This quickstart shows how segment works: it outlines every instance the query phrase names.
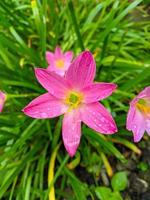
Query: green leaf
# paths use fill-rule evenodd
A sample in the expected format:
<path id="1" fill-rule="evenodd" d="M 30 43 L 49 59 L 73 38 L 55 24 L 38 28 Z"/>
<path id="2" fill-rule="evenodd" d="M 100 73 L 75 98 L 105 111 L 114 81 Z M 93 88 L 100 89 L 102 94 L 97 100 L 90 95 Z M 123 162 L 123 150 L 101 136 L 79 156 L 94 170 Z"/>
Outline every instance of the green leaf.
<path id="1" fill-rule="evenodd" d="M 111 200 L 123 200 L 119 192 L 117 191 L 116 191 L 112 193 L 110 198 L 108 199 Z"/>
<path id="2" fill-rule="evenodd" d="M 127 176 L 126 172 L 122 171 L 123 172 L 119 172 L 115 174 L 112 178 L 111 183 L 113 190 L 118 191 L 122 191 L 126 189 L 128 183 Z"/>
<path id="3" fill-rule="evenodd" d="M 97 196 L 100 200 L 108 200 L 110 197 L 112 192 L 110 188 L 106 187 L 96 187 L 95 190 L 95 192 Z"/>
<path id="4" fill-rule="evenodd" d="M 124 157 L 112 143 L 108 141 L 106 143 L 106 141 L 99 133 L 95 132 L 92 130 L 88 128 L 83 128 L 83 132 L 85 135 L 90 137 L 90 139 L 99 143 L 101 147 L 102 147 L 111 153 L 120 160 L 120 161 L 125 163 L 126 161 L 126 159 Z"/>
<path id="5" fill-rule="evenodd" d="M 96 196 L 101 200 L 123 200 L 119 192 L 117 191 L 112 192 L 112 190 L 110 188 L 106 187 L 96 187 L 95 190 Z"/>
<path id="6" fill-rule="evenodd" d="M 70 180 L 70 183 L 74 191 L 76 198 L 76 200 L 82 200 L 80 199 L 84 200 L 88 199 L 86 197 L 86 193 L 85 195 L 83 184 L 82 184 L 78 181 L 70 177 L 69 176 Z"/>

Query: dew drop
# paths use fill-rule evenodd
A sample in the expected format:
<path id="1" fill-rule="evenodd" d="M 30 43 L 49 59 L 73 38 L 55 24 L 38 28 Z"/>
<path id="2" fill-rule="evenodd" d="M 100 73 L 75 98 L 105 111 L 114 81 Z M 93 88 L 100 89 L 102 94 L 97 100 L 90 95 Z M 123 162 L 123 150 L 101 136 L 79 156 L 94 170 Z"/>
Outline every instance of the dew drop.
<path id="1" fill-rule="evenodd" d="M 114 127 L 114 126 L 111 122 L 110 125 L 113 129 Z"/>
<path id="2" fill-rule="evenodd" d="M 34 114 L 38 114 L 39 112 L 40 111 L 35 111 Z"/>
<path id="3" fill-rule="evenodd" d="M 137 126 L 137 125 L 134 124 L 133 126 L 133 130 L 136 130 Z"/>
<path id="4" fill-rule="evenodd" d="M 42 114 L 41 112 L 41 117 L 44 118 L 48 117 L 47 116 L 47 114 L 43 112 Z"/>
<path id="5" fill-rule="evenodd" d="M 52 90 L 51 89 L 51 94 L 54 95 L 54 91 Z"/>
<path id="6" fill-rule="evenodd" d="M 102 122 L 106 122 L 105 118 L 103 116 L 101 119 Z"/>

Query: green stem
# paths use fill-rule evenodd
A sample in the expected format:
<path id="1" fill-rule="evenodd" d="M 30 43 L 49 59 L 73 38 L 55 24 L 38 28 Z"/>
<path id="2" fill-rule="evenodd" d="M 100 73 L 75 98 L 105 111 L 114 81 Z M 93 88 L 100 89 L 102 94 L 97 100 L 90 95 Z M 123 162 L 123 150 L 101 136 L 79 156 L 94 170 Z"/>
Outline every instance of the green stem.
<path id="1" fill-rule="evenodd" d="M 61 164 L 56 173 L 55 174 L 53 181 L 50 183 L 48 190 L 46 193 L 44 200 L 46 200 L 48 196 L 49 192 L 50 191 L 52 187 L 55 183 L 57 179 L 61 173 L 62 170 L 68 161 L 69 159 L 69 155 L 67 154 L 64 159 L 61 163 Z"/>

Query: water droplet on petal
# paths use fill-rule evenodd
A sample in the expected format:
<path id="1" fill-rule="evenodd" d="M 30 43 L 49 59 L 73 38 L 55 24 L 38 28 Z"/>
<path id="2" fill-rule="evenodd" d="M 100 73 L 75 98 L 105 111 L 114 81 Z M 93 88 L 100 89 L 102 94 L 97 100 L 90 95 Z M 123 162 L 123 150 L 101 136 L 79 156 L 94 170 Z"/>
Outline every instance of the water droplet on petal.
<path id="1" fill-rule="evenodd" d="M 102 122 L 106 122 L 105 118 L 103 116 L 101 119 Z"/>
<path id="2" fill-rule="evenodd" d="M 135 131 L 137 127 L 137 125 L 135 123 L 133 126 L 133 130 Z"/>
<path id="3" fill-rule="evenodd" d="M 45 112 L 41 113 L 41 117 L 43 118 L 47 118 L 47 116 L 48 118 L 47 113 L 43 113 Z"/>

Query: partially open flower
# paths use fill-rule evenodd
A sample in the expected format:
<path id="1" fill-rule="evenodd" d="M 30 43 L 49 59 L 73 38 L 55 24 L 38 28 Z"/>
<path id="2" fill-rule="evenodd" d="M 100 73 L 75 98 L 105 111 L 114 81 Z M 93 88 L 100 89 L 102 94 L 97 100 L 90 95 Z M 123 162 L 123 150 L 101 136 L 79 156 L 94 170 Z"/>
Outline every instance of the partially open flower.
<path id="1" fill-rule="evenodd" d="M 6 98 L 6 96 L 1 90 L 0 92 L 0 112 L 2 112 Z"/>
<path id="2" fill-rule="evenodd" d="M 97 102 L 109 96 L 116 89 L 116 85 L 112 83 L 93 83 L 94 79 L 96 70 L 95 62 L 92 55 L 89 51 L 85 51 L 78 56 L 73 62 L 66 73 L 65 77 L 61 77 L 56 74 L 44 69 L 35 69 L 35 74 L 37 78 L 40 83 L 48 92 L 36 98 L 23 109 L 23 112 L 27 115 L 34 118 L 52 118 L 64 114 L 62 129 L 62 135 L 64 144 L 66 149 L 70 156 L 74 155 L 77 149 L 80 142 L 81 132 L 81 120 L 91 128 L 98 132 L 105 134 L 111 134 L 116 132 L 117 128 L 115 123 L 111 115 L 103 105 Z"/>
<path id="3" fill-rule="evenodd" d="M 61 48 L 57 47 L 56 48 L 54 53 L 49 51 L 46 52 L 46 59 L 48 63 L 48 70 L 52 72 L 54 72 L 60 75 L 60 76 L 64 76 L 65 73 L 68 69 L 71 63 L 73 56 L 73 55 L 72 51 L 65 52 L 63 55 Z"/>
<path id="4" fill-rule="evenodd" d="M 147 87 L 142 91 L 131 101 L 130 106 L 130 107 L 127 118 L 127 123 L 126 125 L 128 130 L 132 131 L 134 135 L 134 142 L 139 142 L 143 136 L 145 131 L 150 135 L 150 86 L 148 87 Z"/>

